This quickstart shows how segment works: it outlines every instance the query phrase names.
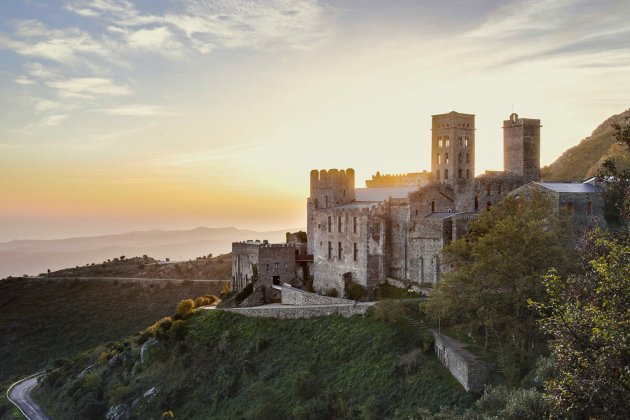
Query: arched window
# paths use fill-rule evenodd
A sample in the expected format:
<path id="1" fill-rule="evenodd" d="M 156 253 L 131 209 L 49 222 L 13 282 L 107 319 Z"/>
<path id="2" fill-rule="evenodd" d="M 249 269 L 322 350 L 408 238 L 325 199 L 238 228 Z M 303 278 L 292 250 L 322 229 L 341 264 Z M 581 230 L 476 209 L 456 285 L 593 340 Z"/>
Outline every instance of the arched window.
<path id="1" fill-rule="evenodd" d="M 498 188 L 497 194 L 500 195 L 501 195 L 502 189 L 502 185 L 500 184 L 499 183 Z"/>
<path id="2" fill-rule="evenodd" d="M 470 155 L 468 152 L 466 155 L 466 163 L 470 163 Z"/>
<path id="3" fill-rule="evenodd" d="M 438 147 L 439 147 L 441 148 L 443 144 L 441 139 L 439 140 L 438 141 Z"/>
<path id="4" fill-rule="evenodd" d="M 435 212 L 435 201 L 432 201 L 431 204 L 431 212 Z"/>
<path id="5" fill-rule="evenodd" d="M 444 179 L 447 180 L 449 179 L 448 170 L 449 169 L 445 169 L 444 172 Z"/>
<path id="6" fill-rule="evenodd" d="M 463 157 L 461 152 L 459 153 L 458 154 L 458 161 L 460 164 L 463 163 Z"/>
<path id="7" fill-rule="evenodd" d="M 439 154 L 437 154 L 437 163 L 440 164 L 441 164 L 441 155 Z"/>
<path id="8" fill-rule="evenodd" d="M 449 162 L 449 157 L 448 153 L 445 153 L 445 163 L 448 164 Z"/>
<path id="9" fill-rule="evenodd" d="M 477 196 L 475 196 L 474 203 L 474 208 L 476 212 L 479 208 L 479 201 Z"/>
<path id="10" fill-rule="evenodd" d="M 458 169 L 458 179 L 462 179 L 462 173 L 463 173 L 462 169 Z"/>

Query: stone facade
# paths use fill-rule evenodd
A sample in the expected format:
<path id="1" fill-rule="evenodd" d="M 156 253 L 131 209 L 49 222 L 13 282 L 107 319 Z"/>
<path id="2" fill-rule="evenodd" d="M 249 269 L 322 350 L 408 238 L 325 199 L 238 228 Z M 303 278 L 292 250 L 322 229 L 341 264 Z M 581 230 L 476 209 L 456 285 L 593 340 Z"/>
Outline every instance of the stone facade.
<path id="1" fill-rule="evenodd" d="M 504 124 L 504 143 L 507 150 L 505 171 L 490 172 L 475 178 L 475 115 L 451 112 L 432 116 L 431 157 L 431 171 L 394 176 L 378 174 L 365 184 L 370 188 L 355 189 L 353 185 L 354 173 L 352 169 L 311 171 L 310 197 L 307 202 L 307 219 L 308 253 L 313 255 L 314 290 L 327 292 L 335 288 L 341 295 L 349 279 L 371 290 L 390 278 L 400 280 L 412 286 L 438 282 L 445 269 L 440 259 L 440 253 L 444 246 L 466 234 L 469 223 L 479 211 L 489 208 L 511 191 L 523 185 L 539 174 L 540 120 L 521 119 L 514 113 Z"/>
<path id="2" fill-rule="evenodd" d="M 372 302 L 362 302 L 354 304 L 322 305 L 317 305 L 303 306 L 267 305 L 245 308 L 224 308 L 223 310 L 250 317 L 264 317 L 284 319 L 299 318 L 309 318 L 322 316 L 341 315 L 339 316 L 350 317 L 356 315 L 365 315 L 374 303 Z"/>
<path id="3" fill-rule="evenodd" d="M 275 289 L 280 291 L 281 295 L 281 303 L 284 305 L 296 305 L 300 306 L 342 304 L 354 304 L 354 301 L 346 299 L 331 297 L 309 292 L 289 286 L 284 285 L 280 286 L 273 286 Z"/>
<path id="4" fill-rule="evenodd" d="M 232 244 L 232 290 L 241 290 L 253 279 L 255 271 L 257 271 L 257 282 L 270 290 L 273 284 L 292 283 L 301 273 L 295 260 L 300 251 L 300 247 L 295 244 L 271 244 L 265 241 L 247 241 L 245 242 L 237 242 Z"/>
<path id="5" fill-rule="evenodd" d="M 492 371 L 492 366 L 480 361 L 472 354 L 465 349 L 462 344 L 456 340 L 433 331 L 435 342 L 434 349 L 437 357 L 445 367 L 447 367 L 455 379 L 463 386 L 466 391 L 482 392 Z"/>

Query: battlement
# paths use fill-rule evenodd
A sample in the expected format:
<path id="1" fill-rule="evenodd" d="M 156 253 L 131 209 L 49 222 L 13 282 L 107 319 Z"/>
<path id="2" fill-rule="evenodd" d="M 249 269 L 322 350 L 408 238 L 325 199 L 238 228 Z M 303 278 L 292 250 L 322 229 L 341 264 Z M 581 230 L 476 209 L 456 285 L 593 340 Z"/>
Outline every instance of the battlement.
<path id="1" fill-rule="evenodd" d="M 326 208 L 352 202 L 355 198 L 355 176 L 354 169 L 350 168 L 343 170 L 334 169 L 324 170 L 312 170 L 310 174 L 310 199 L 317 203 L 317 207 L 322 208 Z"/>
<path id="2" fill-rule="evenodd" d="M 431 180 L 432 176 L 430 172 L 424 170 L 423 172 L 419 172 L 398 174 L 382 174 L 378 172 L 372 176 L 371 180 L 366 180 L 366 188 L 389 187 L 410 187 L 415 186 L 420 187 L 425 185 Z"/>
<path id="3" fill-rule="evenodd" d="M 251 246 L 269 248 L 295 248 L 295 243 L 270 243 L 266 240 L 261 241 L 259 240 L 247 240 L 245 241 L 241 241 L 233 242 L 233 246 L 243 245 L 247 246 Z"/>
<path id="4" fill-rule="evenodd" d="M 503 120 L 503 129 L 515 126 L 521 126 L 525 125 L 530 126 L 537 126 L 541 128 L 540 119 L 523 118 L 519 118 L 518 114 L 512 113 L 509 118 L 509 120 Z"/>

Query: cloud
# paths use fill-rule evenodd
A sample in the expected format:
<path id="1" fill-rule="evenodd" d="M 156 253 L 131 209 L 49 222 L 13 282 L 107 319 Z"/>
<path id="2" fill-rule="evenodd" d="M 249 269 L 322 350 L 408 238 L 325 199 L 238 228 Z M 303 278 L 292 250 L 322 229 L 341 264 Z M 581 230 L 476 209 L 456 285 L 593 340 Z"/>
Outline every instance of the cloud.
<path id="1" fill-rule="evenodd" d="M 43 127 L 50 127 L 59 125 L 68 118 L 68 115 L 60 114 L 56 114 L 54 115 L 50 115 L 45 117 L 40 120 L 39 125 Z"/>
<path id="2" fill-rule="evenodd" d="M 57 102 L 41 98 L 37 98 L 34 102 L 34 105 L 36 112 L 40 113 L 48 111 L 59 108 L 61 104 Z"/>
<path id="3" fill-rule="evenodd" d="M 183 35 L 178 41 L 202 53 L 208 53 L 218 48 L 230 49 L 239 48 L 269 49 L 286 48 L 306 48 L 329 36 L 331 7 L 324 7 L 314 0 L 182 0 L 174 2 L 180 9 L 175 11 L 166 11 L 162 14 L 143 14 L 128 1 L 104 0 L 94 1 L 74 0 L 66 3 L 66 9 L 83 16 L 97 17 L 116 25 L 141 29 L 127 34 L 129 44 L 134 45 L 134 36 L 150 40 L 155 52 L 162 45 L 157 42 L 163 36 L 172 36 L 168 41 L 173 41 L 172 35 L 166 32 L 167 26 Z M 152 33 L 138 31 L 154 31 Z"/>
<path id="4" fill-rule="evenodd" d="M 35 83 L 33 80 L 22 76 L 20 76 L 13 81 L 16 83 L 22 85 L 31 85 Z"/>
<path id="5" fill-rule="evenodd" d="M 95 98 L 101 96 L 123 96 L 132 94 L 133 92 L 129 87 L 118 85 L 110 79 L 97 77 L 81 77 L 79 78 L 73 78 L 64 80 L 52 81 L 47 82 L 48 86 L 56 90 L 60 96 L 68 98 L 89 99 Z"/>
<path id="6" fill-rule="evenodd" d="M 181 51 L 182 45 L 179 41 L 177 41 L 173 33 L 166 27 L 161 27 L 146 29 L 141 29 L 132 32 L 127 35 L 128 44 L 132 47 L 165 54 L 176 54 Z"/>
<path id="7" fill-rule="evenodd" d="M 129 105 L 112 108 L 107 108 L 96 110 L 109 115 L 130 116 L 140 117 L 143 116 L 174 116 L 178 114 L 167 108 L 160 106 L 137 104 Z"/>

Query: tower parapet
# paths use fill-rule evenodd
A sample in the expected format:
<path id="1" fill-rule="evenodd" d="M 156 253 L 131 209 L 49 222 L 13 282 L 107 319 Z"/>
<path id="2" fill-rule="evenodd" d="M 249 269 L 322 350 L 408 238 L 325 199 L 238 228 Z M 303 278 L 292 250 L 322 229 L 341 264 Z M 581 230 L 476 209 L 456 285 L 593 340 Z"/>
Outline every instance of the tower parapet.
<path id="1" fill-rule="evenodd" d="M 355 200 L 355 174 L 353 168 L 349 168 L 345 170 L 332 169 L 328 170 L 312 170 L 310 174 L 310 196 L 309 200 L 312 201 L 316 208 L 328 208 L 348 203 Z"/>
<path id="2" fill-rule="evenodd" d="M 509 120 L 503 121 L 504 145 L 504 169 L 517 175 L 524 177 L 526 181 L 535 181 L 540 179 L 540 131 L 541 125 L 539 119 L 520 118 L 516 113 L 511 113 Z"/>

